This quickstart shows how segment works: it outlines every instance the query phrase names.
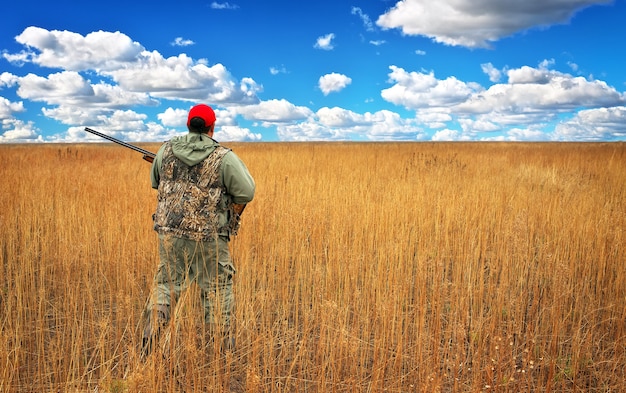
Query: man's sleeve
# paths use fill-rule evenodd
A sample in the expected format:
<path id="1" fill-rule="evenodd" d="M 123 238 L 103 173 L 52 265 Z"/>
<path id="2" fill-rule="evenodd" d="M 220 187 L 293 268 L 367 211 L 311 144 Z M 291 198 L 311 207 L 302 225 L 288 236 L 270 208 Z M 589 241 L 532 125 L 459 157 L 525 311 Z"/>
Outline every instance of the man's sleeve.
<path id="1" fill-rule="evenodd" d="M 236 204 L 246 204 L 253 200 L 255 189 L 255 182 L 247 168 L 243 162 L 235 153 L 231 151 L 224 156 L 222 163 L 222 173 L 224 186 L 226 187 L 228 193 L 232 198 L 232 202 Z"/>

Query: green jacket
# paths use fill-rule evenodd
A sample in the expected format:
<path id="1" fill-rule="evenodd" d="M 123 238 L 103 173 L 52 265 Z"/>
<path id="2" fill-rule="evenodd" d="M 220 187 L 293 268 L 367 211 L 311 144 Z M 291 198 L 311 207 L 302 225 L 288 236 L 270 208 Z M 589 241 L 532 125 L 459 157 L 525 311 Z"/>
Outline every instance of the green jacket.
<path id="1" fill-rule="evenodd" d="M 252 201 L 255 191 L 255 182 L 244 163 L 234 152 L 230 151 L 223 158 L 220 170 L 221 179 L 227 191 L 227 196 L 232 203 L 241 204 L 246 204 Z M 192 133 L 191 132 L 185 135 L 175 137 L 171 139 L 173 154 L 190 167 L 199 163 L 211 154 L 219 144 L 206 134 Z M 163 144 L 157 153 L 151 168 L 151 184 L 153 189 L 158 189 L 161 173 L 163 153 L 166 144 Z M 223 221 L 227 221 L 226 216 Z"/>

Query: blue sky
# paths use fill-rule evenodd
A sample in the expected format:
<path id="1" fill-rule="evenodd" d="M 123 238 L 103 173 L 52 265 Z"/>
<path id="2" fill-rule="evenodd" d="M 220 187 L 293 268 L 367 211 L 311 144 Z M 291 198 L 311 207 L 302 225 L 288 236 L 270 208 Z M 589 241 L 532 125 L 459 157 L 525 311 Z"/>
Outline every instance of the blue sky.
<path id="1" fill-rule="evenodd" d="M 221 141 L 408 141 L 481 140 L 514 141 L 626 141 L 626 0 L 414 0 L 326 1 L 305 2 L 281 0 L 177 1 L 9 1 L 0 18 L 0 143 L 95 141 L 83 131 L 85 125 L 127 141 L 163 141 L 184 132 L 188 108 L 200 102 L 214 106 L 218 118 L 215 138 Z"/>

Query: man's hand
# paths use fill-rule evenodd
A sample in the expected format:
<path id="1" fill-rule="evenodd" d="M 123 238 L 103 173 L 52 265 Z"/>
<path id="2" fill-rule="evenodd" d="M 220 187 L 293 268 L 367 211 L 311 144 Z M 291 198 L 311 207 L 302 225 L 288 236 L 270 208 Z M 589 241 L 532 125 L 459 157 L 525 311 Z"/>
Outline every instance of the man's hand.
<path id="1" fill-rule="evenodd" d="M 241 215 L 243 212 L 246 206 L 246 204 L 237 204 L 233 203 L 232 206 L 233 210 L 237 215 Z"/>
<path id="2" fill-rule="evenodd" d="M 238 232 L 240 225 L 241 215 L 246 205 L 244 204 L 237 204 L 233 203 L 231 206 L 232 212 L 234 213 L 230 218 L 229 225 L 230 229 L 230 233 L 232 236 L 236 236 Z"/>

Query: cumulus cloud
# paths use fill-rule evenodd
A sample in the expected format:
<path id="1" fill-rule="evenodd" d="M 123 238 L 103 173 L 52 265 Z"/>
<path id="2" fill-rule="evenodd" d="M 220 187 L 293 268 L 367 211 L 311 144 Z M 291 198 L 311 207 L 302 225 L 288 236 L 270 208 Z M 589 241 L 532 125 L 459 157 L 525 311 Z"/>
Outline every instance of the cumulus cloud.
<path id="1" fill-rule="evenodd" d="M 70 71 L 92 70 L 103 71 L 121 68 L 137 60 L 139 54 L 145 50 L 139 43 L 133 41 L 123 33 L 99 31 L 90 33 L 85 36 L 70 31 L 46 30 L 42 28 L 30 26 L 15 38 L 17 42 L 27 47 L 28 51 L 19 57 L 20 61 L 28 60 L 33 63 L 47 68 L 58 68 Z M 17 61 L 9 54 L 2 54 L 8 61 Z"/>
<path id="2" fill-rule="evenodd" d="M 438 129 L 446 127 L 447 124 L 453 120 L 449 110 L 446 108 L 421 108 L 416 111 L 416 119 L 422 124 L 432 129 Z"/>
<path id="3" fill-rule="evenodd" d="M 31 27 L 18 36 L 25 49 L 17 53 L 2 52 L 3 58 L 19 66 L 28 63 L 55 69 L 53 73 L 17 75 L 7 72 L 0 73 L 0 89 L 14 89 L 17 98 L 0 98 L 1 141 L 41 141 L 40 132 L 33 123 L 16 119 L 30 101 L 38 103 L 42 115 L 68 126 L 66 131 L 45 139 L 49 141 L 77 141 L 86 137 L 82 129 L 87 124 L 125 140 L 162 141 L 185 129 L 187 113 L 193 103 L 206 102 L 216 106 L 218 141 L 261 140 L 261 134 L 254 132 L 254 126 L 276 129 L 279 140 L 421 140 L 425 139 L 444 140 L 595 140 L 626 137 L 626 96 L 602 81 L 554 70 L 555 60 L 547 59 L 536 66 L 500 67 L 487 63 L 480 66 L 492 84 L 483 85 L 454 77 L 438 78 L 433 71 L 412 71 L 393 65 L 389 67 L 388 86 L 380 91 L 381 98 L 403 109 L 404 115 L 388 110 L 361 113 L 338 107 L 311 108 L 294 104 L 285 99 L 260 100 L 258 94 L 264 87 L 251 78 L 235 78 L 226 67 L 182 54 L 166 58 L 156 51 L 149 51 L 120 32 L 96 32 L 85 35 L 64 31 L 51 31 Z M 323 95 L 341 91 L 353 82 L 348 76 L 336 72 L 319 77 L 318 86 Z M 320 47 L 332 48 L 333 33 L 321 40 Z M 150 121 L 147 110 L 156 111 L 156 121 Z M 269 69 L 272 74 L 284 72 L 283 66 Z M 364 21 L 362 11 L 352 11 Z M 253 124 L 238 124 L 241 118 Z M 403 118 L 413 112 L 414 118 Z"/>
<path id="4" fill-rule="evenodd" d="M 146 130 L 145 121 L 147 119 L 147 115 L 130 110 L 116 110 L 110 114 L 98 116 L 101 124 L 109 130 L 118 131 L 122 132 L 123 131 L 129 132 L 136 131 L 142 131 Z"/>
<path id="5" fill-rule="evenodd" d="M 315 48 L 325 50 L 330 50 L 334 49 L 334 46 L 332 42 L 335 37 L 335 33 L 330 33 L 326 35 L 318 37 L 314 46 Z"/>
<path id="6" fill-rule="evenodd" d="M 436 140 L 462 140 L 479 135 L 488 139 L 497 139 L 485 135 L 494 132 L 504 133 L 499 139 L 507 140 L 582 139 L 595 140 L 623 135 L 626 116 L 623 107 L 626 102 L 626 97 L 602 81 L 575 76 L 550 69 L 555 62 L 548 60 L 540 63 L 538 67 L 523 66 L 515 69 L 498 70 L 492 64 L 482 65 L 483 70 L 495 80 L 504 75 L 507 80 L 503 83 L 496 83 L 486 88 L 471 82 L 464 82 L 452 77 L 440 80 L 431 72 L 409 72 L 395 66 L 390 67 L 389 81 L 394 85 L 381 91 L 381 95 L 385 100 L 415 111 L 418 122 L 436 131 L 433 136 Z M 591 108 L 581 111 L 570 121 L 558 120 L 560 116 L 583 108 Z M 553 135 L 549 135 L 545 130 L 555 128 Z"/>
<path id="7" fill-rule="evenodd" d="M 17 78 L 18 89 L 17 94 L 22 98 L 42 102 L 51 105 L 69 106 L 80 108 L 90 107 L 99 108 L 118 108 L 136 105 L 153 105 L 157 103 L 146 94 L 127 91 L 117 86 L 110 85 L 100 82 L 96 84 L 92 84 L 77 72 L 71 71 L 64 71 L 43 77 L 32 74 Z"/>
<path id="8" fill-rule="evenodd" d="M 431 139 L 433 141 L 466 141 L 470 138 L 457 130 L 446 129 L 435 132 Z"/>
<path id="9" fill-rule="evenodd" d="M 187 119 L 189 110 L 181 109 L 176 109 L 169 107 L 163 112 L 158 114 L 157 117 L 165 127 L 181 127 L 186 126 Z"/>
<path id="10" fill-rule="evenodd" d="M 149 51 L 123 33 L 99 31 L 83 35 L 68 31 L 48 30 L 37 27 L 27 27 L 15 40 L 26 48 L 16 55 L 5 51 L 1 54 L 5 59 L 19 66 L 25 63 L 61 70 L 45 76 L 30 73 L 24 76 L 19 76 L 6 72 L 0 73 L 0 87 L 16 88 L 16 94 L 24 100 L 43 103 L 42 115 L 68 125 L 87 124 L 115 129 L 141 130 L 153 133 L 145 136 L 147 141 L 154 137 L 166 135 L 172 130 L 163 129 L 163 125 L 151 123 L 133 108 L 156 106 L 160 104 L 159 99 L 176 101 L 209 102 L 215 105 L 253 105 L 259 102 L 257 95 L 263 88 L 250 78 L 237 79 L 221 64 L 208 65 L 205 59 L 195 60 L 184 54 L 166 58 L 156 51 Z M 27 135 L 26 126 L 19 126 L 10 135 Z M 176 38 L 173 45 L 189 45 L 192 41 Z M 163 119 L 166 128 L 170 123 L 169 113 L 165 113 Z M 121 115 L 130 113 L 137 114 L 137 118 Z M 52 140 L 67 140 L 57 135 Z"/>
<path id="11" fill-rule="evenodd" d="M 184 54 L 167 58 L 156 52 L 145 52 L 141 58 L 141 62 L 133 67 L 122 68 L 107 72 L 119 86 L 129 91 L 148 92 L 155 97 L 170 99 L 197 100 L 209 101 L 218 104 L 253 104 L 258 102 L 257 93 L 263 89 L 253 80 L 247 77 L 238 82 L 227 69 L 221 63 L 211 66 L 198 62 Z"/>
<path id="12" fill-rule="evenodd" d="M 331 108 L 325 107 L 318 110 L 317 114 L 320 124 L 329 127 L 339 127 L 343 128 L 348 127 L 354 127 L 370 123 L 364 118 L 366 116 L 338 107 Z"/>
<path id="13" fill-rule="evenodd" d="M 442 0 L 438 1 L 420 0 L 401 0 L 392 8 L 379 17 L 376 24 L 385 29 L 400 29 L 405 35 L 418 35 L 428 37 L 437 42 L 452 46 L 479 47 L 488 47 L 490 43 L 519 32 L 538 27 L 567 23 L 577 11 L 592 5 L 610 3 L 610 0 L 539 0 L 517 1 L 487 0 Z"/>
<path id="14" fill-rule="evenodd" d="M 305 119 L 312 115 L 312 111 L 308 107 L 297 106 L 283 99 L 280 100 L 274 99 L 272 100 L 263 101 L 255 105 L 242 106 L 234 110 L 245 118 L 251 120 L 272 123 L 279 123 L 292 122 Z"/>
<path id="15" fill-rule="evenodd" d="M 78 73 L 73 71 L 64 71 L 43 77 L 28 73 L 25 77 L 17 77 L 15 83 L 19 86 L 16 92 L 19 97 L 34 102 L 40 102 L 50 106 L 41 108 L 43 115 L 67 125 L 92 123 L 101 124 L 107 123 L 101 119 L 107 119 L 114 111 L 139 105 L 149 106 L 156 105 L 156 102 L 144 93 L 137 93 L 128 91 L 116 86 L 103 83 L 92 84 Z M 135 128 L 136 124 L 132 123 L 128 125 Z"/>
<path id="16" fill-rule="evenodd" d="M 18 112 L 22 112 L 25 110 L 24 107 L 23 102 L 12 102 L 4 97 L 0 97 L 0 120 L 8 119 L 12 117 L 14 113 Z"/>
<path id="17" fill-rule="evenodd" d="M 368 112 L 362 114 L 339 107 L 323 107 L 317 111 L 316 116 L 295 124 L 281 125 L 277 127 L 278 135 L 281 140 L 302 141 L 333 141 L 350 140 L 354 138 L 372 140 L 415 140 L 424 139 L 426 135 L 413 119 L 402 119 L 399 114 L 387 110 L 383 110 L 372 113 Z"/>
<path id="18" fill-rule="evenodd" d="M 282 125 L 277 126 L 277 135 L 280 141 L 293 141 L 297 142 L 308 141 L 339 141 L 346 140 L 350 137 L 344 130 L 333 128 L 325 127 L 313 121 L 300 122 L 302 123 Z"/>
<path id="19" fill-rule="evenodd" d="M 0 88 L 5 87 L 11 87 L 15 86 L 18 82 L 19 81 L 19 77 L 15 75 L 8 72 L 3 72 L 0 76 Z"/>
<path id="20" fill-rule="evenodd" d="M 321 91 L 326 95 L 327 95 L 333 92 L 337 92 L 342 90 L 352 82 L 352 79 L 342 74 L 335 73 L 331 73 L 322 76 L 319 80 L 318 85 Z"/>
<path id="21" fill-rule="evenodd" d="M 617 106 L 609 108 L 598 108 L 585 110 L 581 110 L 572 119 L 557 125 L 554 134 L 554 139 L 559 140 L 611 140 L 617 137 L 622 137 L 626 136 L 626 106 Z"/>
<path id="22" fill-rule="evenodd" d="M 99 31 L 84 36 L 68 31 L 49 31 L 36 27 L 28 27 L 15 39 L 29 49 L 28 59 L 35 64 L 52 68 L 61 68 L 68 72 L 95 71 L 99 76 L 112 78 L 120 88 L 129 92 L 141 93 L 160 98 L 188 100 L 205 100 L 220 104 L 253 104 L 258 102 L 257 93 L 263 89 L 251 78 L 243 78 L 238 82 L 222 64 L 207 65 L 205 60 L 195 60 L 183 54 L 166 58 L 156 51 L 150 52 L 124 34 Z M 11 58 L 10 54 L 4 53 L 5 58 Z M 78 76 L 73 78 L 78 82 Z"/>
<path id="23" fill-rule="evenodd" d="M 570 75 L 551 70 L 541 69 L 525 66 L 507 71 L 508 83 L 493 85 L 485 91 L 477 92 L 454 108 L 460 111 L 471 113 L 530 114 L 541 112 L 545 114 L 562 112 L 582 107 L 593 107 L 621 105 L 624 101 L 624 96 L 604 82 Z"/>
<path id="24" fill-rule="evenodd" d="M 38 132 L 38 131 L 32 122 L 24 122 L 20 120 L 12 118 L 8 119 L 4 118 L 0 119 L 1 125 L 0 143 L 20 143 L 43 142 L 43 137 Z"/>
<path id="25" fill-rule="evenodd" d="M 418 72 L 408 72 L 401 68 L 396 66 L 390 66 L 391 72 L 389 75 L 390 82 L 395 83 L 392 87 L 382 90 L 381 95 L 384 99 L 397 105 L 401 105 L 408 109 L 415 109 L 433 107 L 447 107 L 462 103 L 468 99 L 474 94 L 482 90 L 482 87 L 475 83 L 468 83 L 461 81 L 454 77 L 449 77 L 443 80 L 437 79 L 433 72 L 428 73 Z"/>
<path id="26" fill-rule="evenodd" d="M 236 126 L 223 126 L 216 129 L 214 137 L 218 140 L 223 142 L 234 141 L 259 141 L 262 139 L 262 135 L 259 133 L 250 132 L 252 131 L 247 128 L 243 128 Z"/>

